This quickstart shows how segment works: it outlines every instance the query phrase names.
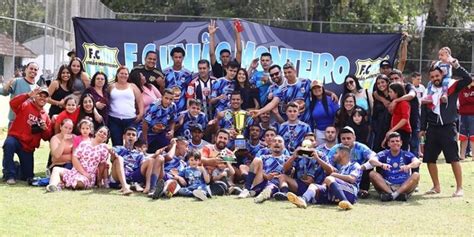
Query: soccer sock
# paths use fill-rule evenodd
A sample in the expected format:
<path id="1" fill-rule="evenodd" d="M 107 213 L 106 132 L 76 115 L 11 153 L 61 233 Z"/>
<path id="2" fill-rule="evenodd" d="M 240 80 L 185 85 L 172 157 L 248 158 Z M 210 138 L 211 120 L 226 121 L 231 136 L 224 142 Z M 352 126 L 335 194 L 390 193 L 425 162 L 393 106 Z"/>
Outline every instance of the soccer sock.
<path id="1" fill-rule="evenodd" d="M 150 184 L 150 189 L 152 190 L 156 188 L 157 181 L 158 179 L 156 175 L 154 174 L 151 175 Z"/>
<path id="2" fill-rule="evenodd" d="M 315 191 L 311 189 L 307 189 L 303 195 L 302 196 L 303 199 L 307 202 L 311 201 L 313 197 L 314 198 L 316 194 L 316 192 Z"/>
<path id="3" fill-rule="evenodd" d="M 334 182 L 330 184 L 329 189 L 329 190 L 331 193 L 333 195 L 340 201 L 346 200 L 347 202 L 347 199 L 343 192 L 340 188 L 338 184 L 335 182 Z"/>
<path id="4" fill-rule="evenodd" d="M 396 199 L 399 195 L 398 191 L 397 191 L 395 192 L 394 192 L 391 194 L 393 199 Z"/>
<path id="5" fill-rule="evenodd" d="M 251 172 L 250 171 L 246 177 L 245 184 L 245 189 L 250 190 L 254 179 L 256 175 L 255 173 Z"/>
<path id="6" fill-rule="evenodd" d="M 284 193 L 288 193 L 289 189 L 288 186 L 284 186 L 280 188 L 280 192 Z"/>

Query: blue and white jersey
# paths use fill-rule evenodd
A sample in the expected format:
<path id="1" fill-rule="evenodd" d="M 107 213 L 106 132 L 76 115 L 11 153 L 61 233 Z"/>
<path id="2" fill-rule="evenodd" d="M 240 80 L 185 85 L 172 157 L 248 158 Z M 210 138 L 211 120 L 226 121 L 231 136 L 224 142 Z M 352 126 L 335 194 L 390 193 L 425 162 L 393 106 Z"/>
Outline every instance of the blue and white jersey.
<path id="1" fill-rule="evenodd" d="M 337 167 L 335 167 L 338 171 L 336 172 L 342 175 L 348 175 L 352 176 L 356 178 L 356 182 L 353 184 L 350 185 L 354 188 L 355 193 L 359 192 L 358 191 L 360 182 L 362 177 L 362 173 L 361 166 L 356 162 L 351 161 L 346 165 L 345 166 L 337 165 Z"/>
<path id="2" fill-rule="evenodd" d="M 256 157 L 256 156 L 258 152 L 259 151 L 263 149 L 264 147 L 260 142 L 256 145 L 253 145 L 249 142 L 251 141 L 247 141 L 247 142 L 246 146 L 248 151 L 252 154 L 252 156 Z"/>
<path id="3" fill-rule="evenodd" d="M 255 156 L 256 157 L 267 155 L 271 155 L 272 152 L 270 148 L 266 147 L 264 147 L 258 151 Z M 286 156 L 290 156 L 290 153 L 285 147 L 282 153 L 282 154 Z"/>
<path id="4" fill-rule="evenodd" d="M 287 119 L 286 110 L 287 104 L 293 101 L 297 100 L 301 100 L 305 101 L 305 106 L 309 109 L 310 98 L 310 87 L 311 81 L 307 79 L 298 78 L 296 83 L 292 84 L 288 84 L 285 86 L 279 88 L 274 92 L 274 96 L 276 96 L 280 98 L 279 108 L 280 114 L 285 120 Z M 310 121 L 310 115 L 307 111 L 308 109 L 306 109 L 304 114 L 300 114 L 300 120 L 305 122 Z M 306 116 L 309 116 L 307 119 Z M 308 115 L 305 114 L 308 113 Z"/>
<path id="5" fill-rule="evenodd" d="M 186 180 L 188 188 L 189 187 L 194 187 L 204 185 L 206 184 L 204 179 L 202 171 L 197 168 L 189 167 L 187 167 L 179 172 L 179 176 L 180 176 Z"/>
<path id="6" fill-rule="evenodd" d="M 183 125 L 176 131 L 176 135 L 179 136 L 183 136 L 187 139 L 191 139 L 191 133 L 190 128 L 195 124 L 200 124 L 204 131 L 206 128 L 208 123 L 208 119 L 205 113 L 201 112 L 195 117 L 190 114 L 188 110 L 186 110 L 181 112 L 177 114 L 175 121 L 177 125 L 181 119 L 182 116 L 183 118 Z"/>
<path id="7" fill-rule="evenodd" d="M 165 130 L 169 130 L 170 128 L 169 126 L 170 122 L 175 120 L 177 112 L 176 106 L 173 102 L 167 107 L 166 108 L 162 106 L 162 104 L 161 99 L 159 99 L 152 104 L 151 104 L 149 108 L 146 112 L 144 118 L 144 120 L 148 123 L 149 127 L 148 131 L 148 135 L 155 135 L 152 130 L 151 127 L 152 127 L 157 124 L 162 124 L 165 128 Z"/>
<path id="8" fill-rule="evenodd" d="M 260 140 L 264 141 L 264 134 L 267 129 L 263 127 L 261 122 L 259 123 L 260 131 L 261 131 L 260 134 Z M 274 131 L 278 131 L 278 130 L 280 126 L 280 124 L 276 121 L 272 121 L 269 126 L 274 129 L 276 130 Z"/>
<path id="9" fill-rule="evenodd" d="M 122 146 L 115 146 L 113 148 L 116 154 L 122 157 L 124 161 L 124 168 L 125 176 L 127 177 L 132 174 L 135 170 L 139 170 L 141 166 L 141 164 L 144 159 L 143 153 L 137 150 L 133 149 L 127 149 L 126 147 Z"/>
<path id="10" fill-rule="evenodd" d="M 230 98 L 231 94 L 234 90 L 235 86 L 233 81 L 229 80 L 224 77 L 217 79 L 212 85 L 211 99 L 218 97 L 223 94 L 225 95 L 225 98 L 218 101 L 215 105 L 216 112 L 219 112 L 224 110 L 230 107 Z"/>
<path id="11" fill-rule="evenodd" d="M 226 109 L 228 110 L 223 111 L 224 115 L 222 119 L 220 119 L 219 123 L 219 127 L 225 129 L 230 129 L 234 128 L 234 122 L 233 111 L 230 109 Z M 247 115 L 245 119 L 245 127 L 243 133 L 243 135 L 247 133 L 248 128 L 252 125 L 254 121 L 252 117 L 248 115 Z"/>
<path id="12" fill-rule="evenodd" d="M 451 64 L 447 63 L 444 63 L 440 61 L 438 61 L 435 63 L 435 67 L 440 67 L 443 72 L 443 79 L 447 78 L 448 79 L 452 78 L 452 68 Z"/>
<path id="13" fill-rule="evenodd" d="M 291 152 L 293 152 L 299 146 L 300 146 L 303 140 L 305 135 L 310 132 L 311 132 L 311 128 L 308 124 L 301 121 L 299 121 L 294 124 L 290 124 L 287 120 L 287 122 L 282 123 L 278 131 L 278 134 L 283 137 L 287 149 Z"/>
<path id="14" fill-rule="evenodd" d="M 188 86 L 192 80 L 192 73 L 187 69 L 183 67 L 180 71 L 176 71 L 171 67 L 167 67 L 163 72 L 165 79 L 165 87 L 168 88 L 178 87 L 181 91 L 181 95 L 179 100 L 176 106 L 178 111 L 182 111 L 186 109 L 186 99 L 185 94 L 188 88 Z"/>
<path id="15" fill-rule="evenodd" d="M 279 173 L 281 174 L 283 170 L 283 166 L 285 162 L 288 158 L 288 156 L 282 155 L 277 157 L 270 155 L 265 155 L 258 157 L 262 160 L 263 164 L 263 170 L 265 174 L 273 173 L 274 172 Z"/>
<path id="16" fill-rule="evenodd" d="M 263 106 L 268 102 L 269 88 L 272 83 L 271 82 L 269 75 L 265 75 L 265 74 L 269 74 L 262 71 L 255 71 L 249 80 L 250 83 L 256 87 L 259 91 L 259 97 L 260 105 Z M 268 81 L 264 82 L 263 80 L 264 76 L 268 76 Z"/>
<path id="17" fill-rule="evenodd" d="M 361 165 L 368 161 L 371 156 L 375 156 L 376 155 L 374 151 L 373 151 L 364 144 L 359 142 L 355 142 L 354 146 L 352 147 L 350 155 L 351 161 L 352 162 L 356 162 L 360 165 Z M 334 156 L 335 155 L 337 150 L 342 144 L 336 144 L 329 152 L 327 155 L 329 161 L 336 169 L 340 169 L 335 165 Z"/>
<path id="18" fill-rule="evenodd" d="M 305 103 L 305 109 L 304 113 L 299 115 L 300 120 L 306 123 L 311 124 L 311 112 L 312 112 L 310 108 L 311 98 L 311 80 L 302 78 L 299 78 L 298 81 L 299 87 L 300 85 L 299 93 L 297 97 L 299 99 L 303 99 Z"/>
<path id="19" fill-rule="evenodd" d="M 382 170 L 382 174 L 383 178 L 392 184 L 402 184 L 410 177 L 410 173 L 405 172 L 400 170 L 400 166 L 409 165 L 415 157 L 412 153 L 407 151 L 401 150 L 397 156 L 392 156 L 390 149 L 388 149 L 378 153 L 376 157 L 380 162 L 385 163 L 391 165 L 391 169 L 387 171 L 388 170 Z"/>
<path id="20" fill-rule="evenodd" d="M 316 148 L 316 150 L 320 152 L 323 156 L 327 157 L 328 154 L 331 149 L 326 146 L 326 143 L 325 143 L 318 145 Z"/>
<path id="21" fill-rule="evenodd" d="M 204 140 L 201 140 L 201 143 L 197 145 L 195 145 L 193 144 L 191 139 L 189 139 L 188 142 L 189 145 L 188 146 L 189 150 L 201 151 L 203 147 L 209 144 L 210 144 L 210 143 Z"/>
<path id="22" fill-rule="evenodd" d="M 164 167 L 165 173 L 169 173 L 172 169 L 177 169 L 179 173 L 180 172 L 186 168 L 186 164 L 184 160 L 180 157 L 175 156 L 172 160 L 165 162 Z"/>

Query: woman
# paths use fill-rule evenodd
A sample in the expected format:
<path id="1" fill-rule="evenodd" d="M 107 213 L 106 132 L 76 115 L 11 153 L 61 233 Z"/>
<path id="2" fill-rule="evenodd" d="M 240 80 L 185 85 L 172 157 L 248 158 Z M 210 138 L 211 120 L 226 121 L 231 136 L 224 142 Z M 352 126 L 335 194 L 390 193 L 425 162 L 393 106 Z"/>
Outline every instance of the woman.
<path id="1" fill-rule="evenodd" d="M 325 143 L 325 130 L 329 125 L 333 125 L 335 121 L 336 112 L 338 111 L 339 107 L 338 103 L 333 101 L 330 96 L 327 96 L 325 89 L 322 85 L 318 80 L 313 80 L 311 84 L 311 102 L 310 106 L 311 112 L 311 121 L 314 122 L 310 125 L 316 130 L 316 138 L 319 145 Z"/>
<path id="2" fill-rule="evenodd" d="M 382 74 L 376 78 L 374 89 L 374 102 L 371 122 L 372 130 L 374 135 L 372 151 L 379 152 L 385 149 L 382 146 L 382 142 L 385 138 L 386 133 L 390 128 L 391 115 L 388 109 L 389 103 L 385 103 L 377 98 L 382 98 L 389 102 L 390 101 L 389 92 L 389 79 L 386 75 Z"/>
<path id="3" fill-rule="evenodd" d="M 94 99 L 92 95 L 86 93 L 81 96 L 79 104 L 80 108 L 79 109 L 79 113 L 78 117 L 76 121 L 80 121 L 83 119 L 88 119 L 93 122 L 94 126 L 94 128 L 97 128 L 103 125 L 103 119 L 101 115 L 100 115 L 95 107 L 95 103 Z M 75 134 L 79 136 L 80 132 L 76 130 Z"/>
<path id="4" fill-rule="evenodd" d="M 350 125 L 351 118 L 353 110 L 356 108 L 362 108 L 356 105 L 356 96 L 352 93 L 346 93 L 343 97 L 341 102 L 343 106 L 339 108 L 339 109 L 336 113 L 335 122 L 335 126 L 338 131 L 344 127 Z"/>
<path id="5" fill-rule="evenodd" d="M 104 124 L 108 124 L 108 119 L 109 99 L 109 95 L 107 91 L 107 87 L 108 83 L 107 75 L 103 72 L 99 71 L 94 74 L 91 81 L 90 87 L 87 88 L 85 92 L 90 94 L 93 96 L 98 113 L 102 116 Z"/>
<path id="6" fill-rule="evenodd" d="M 470 149 L 473 150 L 474 148 L 474 80 L 470 85 L 464 88 L 459 94 L 459 103 L 460 125 L 459 139 L 460 141 L 460 159 L 464 160 L 466 157 L 468 142 L 470 142 Z M 474 157 L 472 160 L 474 161 Z"/>
<path id="7" fill-rule="evenodd" d="M 162 96 L 159 90 L 154 86 L 151 83 L 147 82 L 145 77 L 142 73 L 137 70 L 132 70 L 129 77 L 129 82 L 135 84 L 140 91 L 143 99 L 144 110 L 142 111 L 147 111 L 150 105 L 153 103 Z"/>
<path id="8" fill-rule="evenodd" d="M 258 99 L 259 94 L 258 89 L 254 86 L 250 84 L 248 75 L 247 71 L 243 68 L 239 68 L 237 72 L 236 81 L 234 81 L 235 87 L 234 85 L 235 91 L 240 91 L 240 92 L 243 102 L 241 106 L 242 110 L 255 109 L 259 109 L 259 97 Z"/>
<path id="9" fill-rule="evenodd" d="M 386 135 L 386 139 L 390 133 L 394 132 L 398 132 L 401 136 L 402 144 L 401 149 L 407 151 L 408 151 L 410 142 L 411 134 L 412 130 L 410 124 L 410 105 L 408 101 L 403 100 L 397 103 L 393 111 L 391 121 L 390 128 Z M 397 83 L 393 83 L 389 85 L 389 95 L 392 101 L 405 95 L 405 90 L 402 84 Z M 386 140 L 381 144 L 384 145 Z"/>
<path id="10" fill-rule="evenodd" d="M 50 148 L 52 159 L 52 163 L 49 167 L 50 171 L 55 167 L 60 167 L 68 169 L 72 169 L 73 143 L 74 136 L 72 132 L 74 125 L 73 121 L 70 119 L 64 119 L 60 125 L 60 132 L 52 137 L 50 141 Z"/>
<path id="11" fill-rule="evenodd" d="M 72 85 L 73 81 L 71 78 L 72 73 L 70 69 L 67 65 L 62 65 L 59 69 L 58 74 L 56 80 L 52 81 L 48 89 L 49 94 L 51 95 L 47 102 L 51 104 L 49 111 L 49 115 L 51 118 L 55 115 L 59 114 L 63 110 L 65 106 L 65 99 L 68 95 L 72 94 Z"/>
<path id="12" fill-rule="evenodd" d="M 370 115 L 372 112 L 373 105 L 373 101 L 372 94 L 368 92 L 368 90 L 361 87 L 361 86 L 357 78 L 353 75 L 347 75 L 344 80 L 344 91 L 342 95 L 342 97 L 348 93 L 352 93 L 355 95 L 356 99 L 356 105 L 362 108 Z"/>
<path id="13" fill-rule="evenodd" d="M 88 88 L 90 84 L 89 76 L 87 74 L 84 69 L 84 67 L 80 59 L 76 57 L 71 60 L 69 64 L 69 68 L 71 69 L 72 73 L 71 77 L 72 81 L 72 90 L 74 95 L 79 98 L 82 95 L 86 88 Z"/>
<path id="14" fill-rule="evenodd" d="M 119 145 L 123 144 L 122 137 L 124 129 L 133 125 L 133 124 L 141 121 L 144 113 L 144 109 L 142 97 L 140 91 L 136 85 L 128 82 L 129 72 L 127 68 L 123 66 L 120 66 L 117 71 L 114 83 L 109 87 L 110 99 L 109 120 L 108 120 L 111 133 L 112 142 L 113 146 Z"/>

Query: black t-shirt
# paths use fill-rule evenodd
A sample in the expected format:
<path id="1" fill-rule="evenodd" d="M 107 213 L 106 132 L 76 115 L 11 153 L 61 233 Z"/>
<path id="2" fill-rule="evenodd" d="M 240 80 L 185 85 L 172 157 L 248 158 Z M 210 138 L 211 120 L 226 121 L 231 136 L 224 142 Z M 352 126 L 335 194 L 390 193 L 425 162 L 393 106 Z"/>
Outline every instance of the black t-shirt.
<path id="1" fill-rule="evenodd" d="M 156 87 L 157 89 L 161 89 L 158 84 L 157 81 L 157 79 L 161 77 L 162 78 L 164 79 L 164 77 L 162 73 L 156 68 L 154 68 L 151 70 L 146 69 L 144 65 L 139 65 L 135 67 L 131 70 L 133 71 L 137 70 L 143 74 L 146 79 L 146 81 L 150 83 Z"/>
<path id="2" fill-rule="evenodd" d="M 226 75 L 226 71 L 224 69 L 221 64 L 216 61 L 216 63 L 212 65 L 212 73 L 214 77 L 219 78 L 224 77 Z"/>
<path id="3" fill-rule="evenodd" d="M 250 108 L 256 108 L 256 105 L 254 100 L 255 98 L 258 102 L 259 100 L 259 92 L 257 88 L 236 88 L 236 90 L 239 90 L 243 101 L 241 108 L 244 110 L 246 110 Z"/>

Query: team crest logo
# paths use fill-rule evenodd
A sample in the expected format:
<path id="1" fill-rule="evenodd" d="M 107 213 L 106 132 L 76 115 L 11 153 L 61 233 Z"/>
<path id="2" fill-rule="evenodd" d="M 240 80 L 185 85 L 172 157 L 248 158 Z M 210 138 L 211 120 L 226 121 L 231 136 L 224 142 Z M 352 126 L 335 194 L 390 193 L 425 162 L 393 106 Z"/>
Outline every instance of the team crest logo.
<path id="1" fill-rule="evenodd" d="M 359 59 L 355 62 L 357 67 L 355 75 L 359 80 L 364 88 L 369 88 L 371 85 L 372 80 L 369 79 L 374 79 L 379 72 L 380 66 L 381 61 L 390 59 L 388 55 L 382 58 L 372 59 L 371 58 L 365 59 Z"/>
<path id="2" fill-rule="evenodd" d="M 82 46 L 84 50 L 84 56 L 83 63 L 86 71 L 89 75 L 93 75 L 96 71 L 101 71 L 105 73 L 111 77 L 115 77 L 116 71 L 120 65 L 118 59 L 118 55 L 119 49 L 116 47 L 112 48 L 105 45 L 101 46 L 97 45 L 94 43 L 83 43 Z"/>
<path id="3" fill-rule="evenodd" d="M 153 76 L 150 76 L 149 79 L 150 82 L 152 82 L 156 80 L 157 79 Z"/>
<path id="4" fill-rule="evenodd" d="M 305 94 L 303 93 L 305 93 L 305 88 L 303 87 L 300 88 L 301 93 Z"/>
<path id="5" fill-rule="evenodd" d="M 393 163 L 392 167 L 395 168 L 399 167 L 399 164 L 395 162 L 396 163 Z"/>

